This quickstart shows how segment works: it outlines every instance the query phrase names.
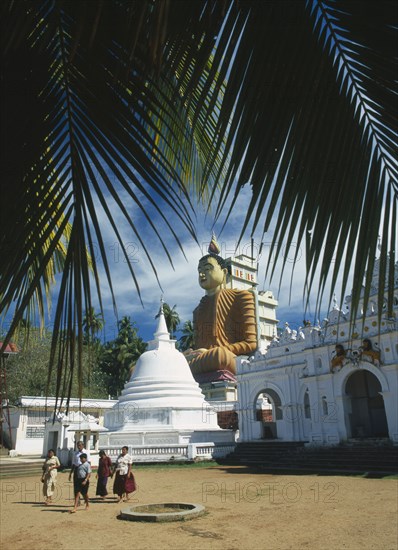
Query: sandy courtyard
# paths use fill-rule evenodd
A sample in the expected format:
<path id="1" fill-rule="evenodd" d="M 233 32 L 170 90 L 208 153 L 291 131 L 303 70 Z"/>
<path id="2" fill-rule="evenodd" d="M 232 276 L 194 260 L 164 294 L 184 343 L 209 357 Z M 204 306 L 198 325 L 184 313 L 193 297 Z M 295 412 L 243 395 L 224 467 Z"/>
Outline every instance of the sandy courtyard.
<path id="1" fill-rule="evenodd" d="M 68 473 L 59 473 L 55 503 L 50 507 L 43 506 L 42 485 L 37 477 L 23 477 L 1 481 L 1 512 L 0 545 L 5 550 L 23 550 L 94 548 L 98 550 L 113 548 L 193 550 L 222 549 L 234 550 L 321 549 L 354 549 L 394 550 L 398 548 L 398 481 L 394 479 L 366 479 L 355 477 L 323 476 L 295 476 L 260 474 L 242 467 L 218 466 L 172 468 L 140 467 L 135 470 L 138 488 L 132 503 L 188 502 L 204 504 L 207 514 L 187 522 L 164 523 L 141 523 L 119 520 L 118 513 L 127 504 L 117 505 L 113 496 L 103 503 L 95 499 L 95 478 L 90 485 L 91 504 L 88 512 L 82 507 L 74 516 L 68 513 L 72 504 L 72 484 L 68 482 Z"/>

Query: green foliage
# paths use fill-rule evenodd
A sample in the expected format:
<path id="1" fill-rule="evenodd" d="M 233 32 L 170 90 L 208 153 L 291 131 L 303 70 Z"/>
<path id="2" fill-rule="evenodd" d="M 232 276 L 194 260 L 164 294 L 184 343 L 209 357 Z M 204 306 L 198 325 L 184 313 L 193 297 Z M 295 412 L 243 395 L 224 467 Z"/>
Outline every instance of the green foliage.
<path id="1" fill-rule="evenodd" d="M 92 330 L 84 330 L 88 340 L 83 347 L 82 398 L 106 398 L 110 395 L 115 398 L 119 395 L 125 383 L 129 378 L 132 369 L 139 356 L 146 350 L 146 343 L 138 336 L 135 324 L 131 322 L 129 317 L 124 317 L 119 323 L 119 331 L 116 339 L 103 345 L 95 335 L 103 326 L 102 322 L 97 323 L 99 316 L 92 311 L 90 317 L 95 320 L 90 325 L 86 324 Z M 7 376 L 8 397 L 12 403 L 16 403 L 22 395 L 47 396 L 56 395 L 56 383 L 55 376 L 51 376 L 48 387 L 48 367 L 51 347 L 52 333 L 47 331 L 41 334 L 38 328 L 29 327 L 29 339 L 27 327 L 21 326 L 16 341 L 19 351 L 16 355 L 10 355 L 5 363 Z M 70 386 L 70 395 L 74 397 L 79 396 L 79 379 L 78 370 L 73 370 L 72 379 L 66 378 L 62 380 L 62 393 L 66 395 L 66 388 Z M 71 374 L 70 369 L 65 369 L 65 373 Z"/>
<path id="2" fill-rule="evenodd" d="M 8 395 L 11 403 L 16 403 L 22 395 L 43 396 L 52 396 L 56 394 L 56 381 L 52 376 L 47 389 L 48 375 L 48 367 L 50 354 L 52 334 L 47 331 L 41 335 L 39 329 L 30 327 L 28 340 L 27 335 L 27 330 L 21 327 L 16 343 L 19 349 L 17 354 L 9 356 L 5 361 Z M 83 370 L 82 374 L 83 380 L 83 398 L 104 398 L 108 396 L 102 373 L 95 364 L 93 360 L 95 350 L 91 349 L 87 346 L 83 347 Z M 79 384 L 77 371 L 75 371 L 71 382 L 71 396 L 77 396 L 79 391 Z M 65 380 L 65 385 L 69 384 L 70 380 Z"/>
<path id="3" fill-rule="evenodd" d="M 101 314 L 96 314 L 94 308 L 90 307 L 86 312 L 86 314 L 83 319 L 83 323 L 84 341 L 85 344 L 95 341 L 97 333 L 101 331 L 104 326 L 104 322 L 103 318 Z"/>
<path id="4" fill-rule="evenodd" d="M 164 315 L 167 327 L 169 331 L 172 338 L 180 322 L 180 318 L 178 313 L 176 310 L 176 304 L 171 308 L 168 303 L 164 302 L 162 305 Z M 157 318 L 159 317 L 159 313 L 156 317 Z"/>
<path id="5" fill-rule="evenodd" d="M 184 324 L 182 331 L 182 335 L 179 340 L 179 350 L 181 351 L 185 351 L 193 347 L 194 332 L 193 331 L 193 325 L 191 320 L 187 320 Z"/>
<path id="6" fill-rule="evenodd" d="M 139 357 L 146 349 L 146 343 L 138 336 L 135 324 L 131 322 L 130 317 L 123 317 L 118 324 L 119 331 L 116 339 L 105 344 L 99 357 L 99 369 L 102 373 L 104 381 L 106 385 L 108 393 L 114 398 L 118 396 L 131 375 L 131 371 Z"/>
<path id="7" fill-rule="evenodd" d="M 397 12 L 394 0 L 255 0 L 167 0 L 120 1 L 2 0 L 2 199 L 0 203 L 0 315 L 13 309 L 13 323 L 5 340 L 12 338 L 16 325 L 35 308 L 43 320 L 54 273 L 62 273 L 54 318 L 54 338 L 50 364 L 60 380 L 66 377 L 64 356 L 76 357 L 77 370 L 82 377 L 83 314 L 91 308 L 93 288 L 101 304 L 99 273 L 100 262 L 112 297 L 116 301 L 104 242 L 103 219 L 109 221 L 140 296 L 139 280 L 123 244 L 120 224 L 125 222 L 157 274 L 149 248 L 154 236 L 171 264 L 169 237 L 181 248 L 184 237 L 195 237 L 195 201 L 204 198 L 214 207 L 209 223 L 224 222 L 239 204 L 242 188 L 249 183 L 252 197 L 240 235 L 257 232 L 272 237 L 267 266 L 268 277 L 277 277 L 277 264 L 286 270 L 305 260 L 306 277 L 302 286 L 304 297 L 317 296 L 317 310 L 323 297 L 330 301 L 342 277 L 340 301 L 344 299 L 352 270 L 356 285 L 350 308 L 354 317 L 365 276 L 364 306 L 366 310 L 380 234 L 379 317 L 387 294 L 387 315 L 392 313 L 397 234 L 398 180 L 396 94 Z M 294 257 L 284 253 L 292 244 Z"/>

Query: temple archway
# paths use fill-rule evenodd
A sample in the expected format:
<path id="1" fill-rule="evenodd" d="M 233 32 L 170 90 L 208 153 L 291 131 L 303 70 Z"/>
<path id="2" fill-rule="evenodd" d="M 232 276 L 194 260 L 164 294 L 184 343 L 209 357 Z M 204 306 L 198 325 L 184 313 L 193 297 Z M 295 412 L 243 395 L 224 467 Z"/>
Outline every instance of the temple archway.
<path id="1" fill-rule="evenodd" d="M 255 403 L 255 416 L 256 420 L 262 423 L 261 435 L 263 439 L 277 439 L 277 421 L 282 419 L 282 415 L 281 400 L 278 394 L 275 390 L 269 388 L 261 391 L 257 396 Z"/>
<path id="2" fill-rule="evenodd" d="M 381 437 L 388 437 L 388 428 L 383 397 L 380 392 L 382 391 L 381 383 L 374 374 L 364 369 L 360 369 L 349 376 L 346 382 L 345 391 L 349 408 L 349 413 L 347 417 L 348 424 L 347 428 L 352 437 L 366 438 Z"/>

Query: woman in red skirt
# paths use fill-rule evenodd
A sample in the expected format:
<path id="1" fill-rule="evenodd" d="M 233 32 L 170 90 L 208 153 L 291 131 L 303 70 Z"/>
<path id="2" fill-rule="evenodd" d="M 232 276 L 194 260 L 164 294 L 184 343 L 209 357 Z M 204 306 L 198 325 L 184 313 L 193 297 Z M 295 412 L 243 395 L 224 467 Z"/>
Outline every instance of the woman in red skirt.
<path id="1" fill-rule="evenodd" d="M 128 453 L 128 447 L 123 445 L 121 452 L 116 461 L 114 470 L 116 475 L 113 488 L 113 491 L 118 497 L 117 503 L 123 501 L 123 495 L 126 495 L 125 501 L 129 501 L 129 495 L 136 490 L 136 486 L 132 470 L 132 457 Z"/>
<path id="2" fill-rule="evenodd" d="M 112 462 L 109 456 L 107 456 L 105 451 L 101 450 L 99 452 L 99 460 L 97 474 L 97 482 L 96 495 L 100 496 L 103 501 L 108 494 L 107 487 L 107 482 L 109 477 L 112 473 Z"/>

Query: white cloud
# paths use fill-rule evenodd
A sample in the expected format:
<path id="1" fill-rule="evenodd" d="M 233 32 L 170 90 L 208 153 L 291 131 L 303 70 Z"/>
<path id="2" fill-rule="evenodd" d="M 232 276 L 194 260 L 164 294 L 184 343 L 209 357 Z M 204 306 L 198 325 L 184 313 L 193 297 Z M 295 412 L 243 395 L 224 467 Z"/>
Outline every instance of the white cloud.
<path id="1" fill-rule="evenodd" d="M 182 243 L 185 256 L 180 250 L 165 223 L 150 213 L 159 228 L 173 262 L 172 266 L 158 239 L 145 219 L 140 207 L 131 200 L 125 191 L 121 191 L 120 195 L 150 253 L 158 274 L 161 289 L 147 257 L 132 229 L 119 209 L 114 207 L 113 201 L 109 199 L 109 205 L 123 244 L 137 279 L 141 291 L 142 305 L 120 245 L 101 205 L 97 202 L 95 206 L 110 272 L 118 311 L 118 319 L 128 315 L 136 322 L 140 335 L 146 340 L 151 339 L 156 328 L 155 316 L 158 311 L 161 296 L 171 306 L 175 305 L 182 322 L 192 318 L 192 313 L 203 294 L 198 282 L 197 271 L 198 260 L 206 253 L 212 230 L 212 215 L 205 216 L 203 209 L 196 207 L 198 244 L 191 238 L 179 219 L 166 207 L 163 212 L 168 218 Z M 254 255 L 258 256 L 260 249 L 258 282 L 260 290 L 271 290 L 279 301 L 277 316 L 282 324 L 287 320 L 294 327 L 301 325 L 304 316 L 303 291 L 305 276 L 305 260 L 303 254 L 298 255 L 291 287 L 290 279 L 294 248 L 284 251 L 287 256 L 286 272 L 279 288 L 279 276 L 283 258 L 278 259 L 274 277 L 271 283 L 265 277 L 265 268 L 268 260 L 273 232 L 272 226 L 262 239 L 261 228 L 254 235 Z M 246 186 L 231 213 L 229 220 L 221 234 L 219 230 L 223 220 L 216 224 L 215 229 L 223 257 L 244 253 L 251 254 L 252 241 L 246 234 L 238 245 L 240 232 L 250 201 L 251 189 Z M 106 324 L 104 340 L 113 339 L 117 333 L 117 322 L 114 314 L 110 289 L 107 284 L 105 270 L 97 247 L 98 253 L 97 257 L 101 283 L 101 291 Z M 311 309 L 316 304 L 312 303 L 306 319 L 315 313 Z M 95 309 L 99 311 L 99 306 L 94 300 Z M 56 288 L 53 292 L 55 302 L 57 293 Z"/>

